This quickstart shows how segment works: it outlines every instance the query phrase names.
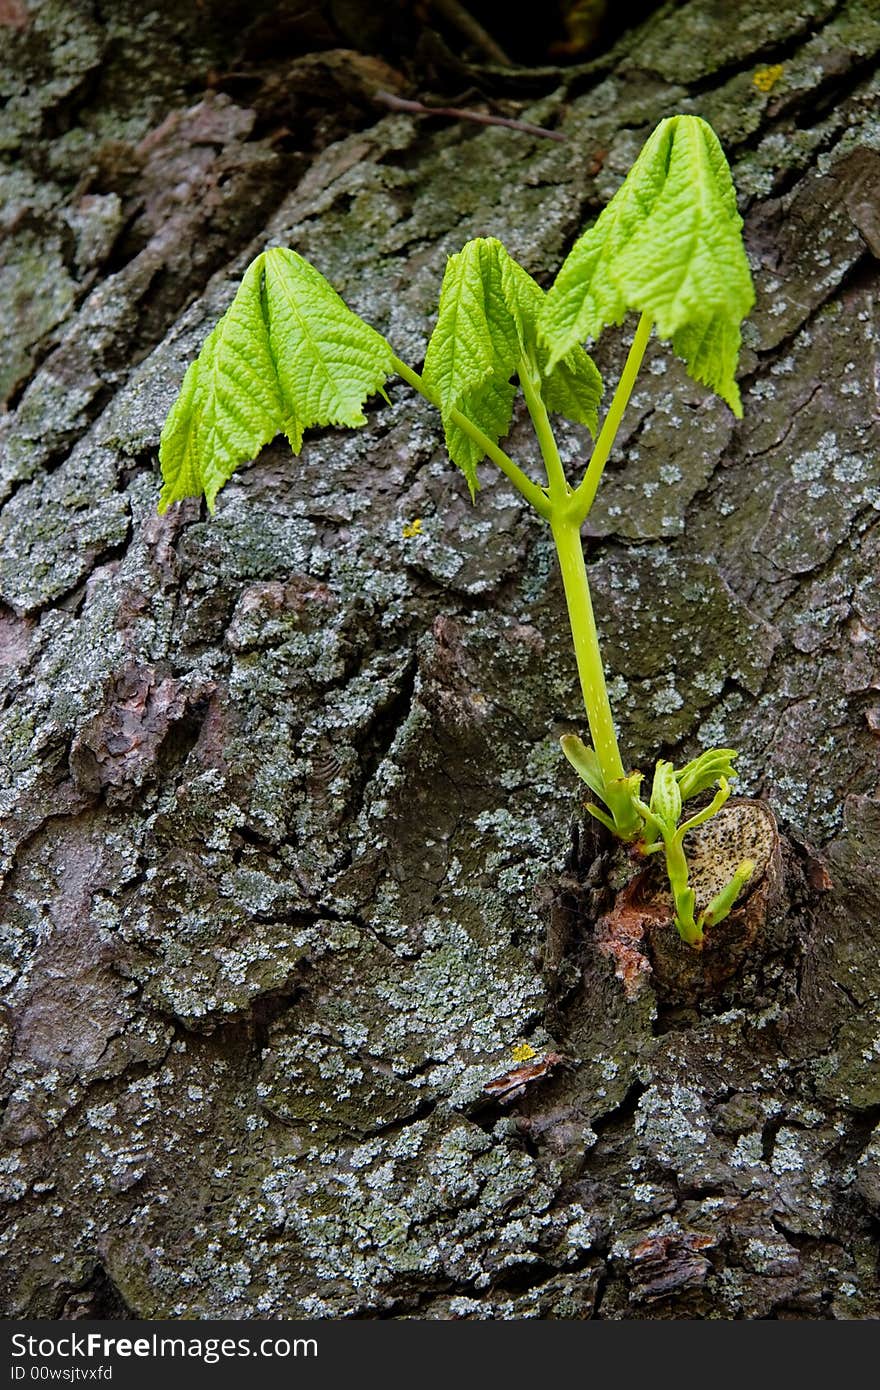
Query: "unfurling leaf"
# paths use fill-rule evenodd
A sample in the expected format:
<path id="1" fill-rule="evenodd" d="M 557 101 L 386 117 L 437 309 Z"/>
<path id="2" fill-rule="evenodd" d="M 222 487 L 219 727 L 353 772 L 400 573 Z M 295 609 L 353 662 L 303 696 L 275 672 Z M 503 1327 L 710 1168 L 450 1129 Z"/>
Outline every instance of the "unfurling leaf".
<path id="1" fill-rule="evenodd" d="M 650 800 L 650 812 L 665 826 L 673 832 L 678 823 L 682 808 L 682 797 L 672 764 L 660 759 L 656 764 Z"/>
<path id="2" fill-rule="evenodd" d="M 541 372 L 550 371 L 541 388 L 546 407 L 595 432 L 602 384 L 596 367 L 578 343 L 559 357 L 552 370 L 537 340 L 537 322 L 545 293 L 495 238 L 474 239 L 448 261 L 441 292 L 438 319 L 424 360 L 424 383 L 436 396 L 441 409 L 450 457 L 464 470 L 472 495 L 477 487 L 476 468 L 484 454 L 479 445 L 456 424 L 450 413 L 458 410 L 495 443 L 507 433 L 511 423 L 515 390 L 510 381 L 523 357 L 529 358 Z"/>
<path id="3" fill-rule="evenodd" d="M 299 452 L 305 428 L 330 424 L 353 426 L 364 424 L 363 402 L 381 388 L 392 371 L 392 352 L 385 340 L 347 307 L 320 272 L 291 250 L 274 247 L 256 258 L 247 271 L 229 309 L 206 340 L 197 360 L 189 367 L 179 395 L 162 431 L 160 453 L 164 483 L 159 504 L 160 513 L 176 500 L 204 493 L 211 511 L 218 492 L 239 465 L 250 460 L 277 434 L 285 433 L 295 454 Z"/>
<path id="4" fill-rule="evenodd" d="M 713 129 L 699 117 L 680 115 L 663 120 L 649 138 L 621 188 L 588 231 L 575 244 L 546 297 L 539 327 L 551 367 L 580 341 L 596 337 L 606 325 L 621 323 L 628 311 L 636 310 L 651 317 L 661 338 L 669 339 L 692 377 L 714 389 L 739 416 L 742 412 L 735 376 L 741 338 L 740 325 L 754 303 L 754 290 L 741 236 L 742 227 L 728 164 Z"/>
<path id="5" fill-rule="evenodd" d="M 731 781 L 738 776 L 732 765 L 733 761 L 738 755 L 736 751 L 731 749 L 711 749 L 704 752 L 675 773 L 681 792 L 682 800 L 687 800 L 712 786 L 721 776 Z"/>

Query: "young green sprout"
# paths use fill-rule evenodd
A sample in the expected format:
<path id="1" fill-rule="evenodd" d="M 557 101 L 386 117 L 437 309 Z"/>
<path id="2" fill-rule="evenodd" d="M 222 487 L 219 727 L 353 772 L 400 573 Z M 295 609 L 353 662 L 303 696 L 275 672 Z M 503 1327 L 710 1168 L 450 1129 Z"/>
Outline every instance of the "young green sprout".
<path id="1" fill-rule="evenodd" d="M 726 802 L 730 794 L 729 778 L 720 772 L 717 779 L 718 789 L 711 802 L 684 822 L 680 822 L 684 797 L 682 785 L 690 780 L 687 774 L 696 764 L 691 764 L 677 773 L 669 761 L 657 761 L 649 806 L 637 798 L 636 803 L 646 825 L 642 852 L 650 854 L 664 849 L 668 876 L 675 906 L 675 920 L 682 938 L 692 946 L 702 945 L 704 927 L 720 921 L 728 915 L 740 891 L 754 871 L 754 861 L 747 859 L 742 861 L 729 882 L 710 902 L 696 920 L 694 916 L 696 904 L 694 891 L 689 885 L 689 872 L 683 844 L 685 834 L 711 818 Z M 735 756 L 731 750 L 716 750 L 708 755 L 710 759 L 720 755 Z"/>
<path id="2" fill-rule="evenodd" d="M 729 913 L 754 867 L 746 860 L 710 904 L 696 905 L 682 843 L 688 831 L 713 816 L 729 796 L 733 750 L 709 750 L 677 773 L 669 762 L 658 761 L 649 804 L 640 799 L 641 772 L 626 770 L 619 748 L 605 681 L 580 532 L 594 499 L 652 333 L 669 343 L 692 377 L 720 395 L 738 417 L 742 412 L 736 380 L 741 323 L 755 301 L 730 172 L 712 127 L 698 117 L 678 115 L 663 121 L 650 136 L 621 188 L 572 250 L 546 293 L 494 238 L 473 239 L 447 261 L 438 314 L 421 375 L 395 356 L 388 342 L 347 307 L 317 269 L 289 249 L 269 248 L 251 264 L 232 303 L 190 367 L 162 433 L 160 452 L 164 484 L 158 508 L 204 492 L 210 510 L 232 472 L 281 432 L 298 454 L 305 428 L 364 424 L 363 403 L 396 374 L 440 410 L 450 457 L 461 468 L 475 498 L 478 466 L 488 457 L 550 527 L 558 556 L 592 747 L 570 734 L 561 739 L 564 753 L 598 800 L 587 808 L 611 833 L 651 854 L 664 849 L 679 933 L 692 946 Z M 600 430 L 597 422 L 603 380 L 581 344 L 632 313 L 639 315 L 628 356 Z M 538 483 L 498 445 L 512 425 L 516 379 L 531 419 L 547 476 Z M 567 479 L 551 425 L 551 413 L 586 427 L 596 440 L 580 482 Z M 681 823 L 682 803 L 717 786 L 709 805 Z"/>

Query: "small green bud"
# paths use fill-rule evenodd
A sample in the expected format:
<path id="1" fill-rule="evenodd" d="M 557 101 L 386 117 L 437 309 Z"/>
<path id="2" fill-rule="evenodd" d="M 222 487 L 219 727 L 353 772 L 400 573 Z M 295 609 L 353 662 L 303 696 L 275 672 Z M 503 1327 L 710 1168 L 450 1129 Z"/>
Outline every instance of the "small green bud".
<path id="1" fill-rule="evenodd" d="M 594 750 L 584 743 L 576 734 L 566 734 L 561 737 L 560 741 L 563 752 L 567 759 L 581 778 L 595 794 L 604 800 L 605 783 L 597 755 Z"/>
<path id="2" fill-rule="evenodd" d="M 716 925 L 727 917 L 732 909 L 743 887 L 751 878 L 755 868 L 755 861 L 746 858 L 739 866 L 729 882 L 711 901 L 701 919 L 701 926 L 709 926 Z"/>
<path id="3" fill-rule="evenodd" d="M 677 825 L 682 809 L 682 796 L 671 762 L 659 760 L 656 765 L 650 801 L 650 808 L 653 814 L 671 830 Z"/>

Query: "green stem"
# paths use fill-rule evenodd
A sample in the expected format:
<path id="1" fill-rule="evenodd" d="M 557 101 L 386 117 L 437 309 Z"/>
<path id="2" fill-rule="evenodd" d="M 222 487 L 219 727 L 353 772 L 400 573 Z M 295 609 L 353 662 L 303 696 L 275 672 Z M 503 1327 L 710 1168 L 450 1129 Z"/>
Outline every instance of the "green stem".
<path id="1" fill-rule="evenodd" d="M 642 313 L 618 385 L 603 424 L 583 480 L 572 496 L 569 513 L 578 526 L 582 524 L 590 510 L 621 421 L 632 392 L 644 355 L 653 325 L 649 315 Z"/>
<path id="2" fill-rule="evenodd" d="M 550 503 L 545 491 L 532 481 L 504 451 L 457 409 L 445 412 L 445 417 L 471 438 L 496 465 L 541 516 L 548 520 L 552 517 Z M 436 408 L 441 409 L 439 398 L 424 382 L 423 378 L 398 358 L 392 357 L 393 369 L 405 382 L 416 390 Z"/>
<path id="3" fill-rule="evenodd" d="M 549 496 L 555 510 L 570 497 L 571 493 L 564 471 L 546 407 L 540 392 L 540 378 L 525 356 L 519 360 L 517 369 L 520 382 L 544 461 L 547 473 Z"/>
<path id="4" fill-rule="evenodd" d="M 593 745 L 606 785 L 624 777 L 624 769 L 619 749 L 606 687 L 579 528 L 569 520 L 558 516 L 550 520 L 560 565 L 581 686 Z"/>

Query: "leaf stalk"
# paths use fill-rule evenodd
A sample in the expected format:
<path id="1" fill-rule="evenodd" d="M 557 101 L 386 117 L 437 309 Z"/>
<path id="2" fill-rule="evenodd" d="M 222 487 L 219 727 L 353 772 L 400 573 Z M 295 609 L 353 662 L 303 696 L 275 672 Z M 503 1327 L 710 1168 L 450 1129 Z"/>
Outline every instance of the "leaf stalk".
<path id="1" fill-rule="evenodd" d="M 619 381 L 597 440 L 582 482 L 572 495 L 571 508 L 572 519 L 579 527 L 590 512 L 600 482 L 626 408 L 629 402 L 654 323 L 648 314 L 642 313 Z"/>
<path id="2" fill-rule="evenodd" d="M 540 392 L 540 374 L 527 357 L 523 356 L 519 361 L 517 370 L 520 382 L 547 472 L 548 494 L 554 515 L 564 508 L 572 492 L 567 481 L 548 413 Z"/>
<path id="3" fill-rule="evenodd" d="M 542 517 L 549 520 L 551 513 L 551 506 L 545 491 L 535 484 L 503 450 L 458 410 L 454 409 L 448 412 L 449 419 L 476 443 Z M 440 409 L 440 402 L 436 394 L 427 386 L 422 377 L 399 358 L 392 357 L 393 368 L 397 375 L 417 391 L 436 408 Z"/>

